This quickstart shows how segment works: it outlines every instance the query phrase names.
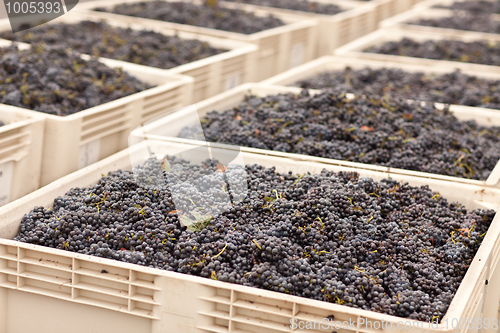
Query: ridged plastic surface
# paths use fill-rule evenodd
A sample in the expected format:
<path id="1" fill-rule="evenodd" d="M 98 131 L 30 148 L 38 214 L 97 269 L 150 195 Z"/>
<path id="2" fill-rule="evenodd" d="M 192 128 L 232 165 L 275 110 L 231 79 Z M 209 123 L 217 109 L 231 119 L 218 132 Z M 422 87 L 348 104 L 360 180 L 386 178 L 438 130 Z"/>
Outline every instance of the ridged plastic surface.
<path id="1" fill-rule="evenodd" d="M 317 21 L 313 19 L 307 19 L 300 15 L 281 13 L 275 15 L 283 20 L 286 25 L 248 35 L 182 24 L 173 23 L 101 12 L 91 11 L 97 7 L 104 7 L 111 8 L 118 4 L 139 2 L 139 0 L 99 0 L 79 4 L 80 12 L 102 18 L 113 18 L 125 22 L 138 23 L 150 27 L 164 28 L 184 32 L 189 32 L 201 36 L 211 36 L 258 45 L 258 52 L 256 58 L 256 74 L 251 78 L 257 82 L 309 61 L 315 58 L 315 51 L 317 40 Z M 251 11 L 259 15 L 269 15 L 269 8 L 253 6 Z M 220 3 L 220 5 L 229 7 L 240 5 L 229 3 Z"/>
<path id="2" fill-rule="evenodd" d="M 376 19 L 375 19 L 377 27 L 380 22 L 384 20 L 404 12 L 410 9 L 415 1 L 419 0 L 373 0 L 369 2 L 375 6 L 375 15 Z"/>
<path id="3" fill-rule="evenodd" d="M 317 44 L 315 51 L 315 57 L 331 54 L 334 49 L 349 42 L 367 34 L 377 29 L 378 22 L 376 22 L 375 12 L 376 4 L 372 3 L 379 0 L 369 1 L 364 3 L 352 1 L 340 0 L 318 0 L 318 2 L 338 5 L 344 11 L 334 15 L 327 15 L 275 8 L 250 5 L 244 5 L 238 4 L 237 6 L 250 11 L 258 10 L 264 10 L 276 16 L 284 14 L 306 20 L 315 19 L 318 21 Z M 297 41 L 293 40 L 291 45 L 299 45 Z M 227 3 L 227 6 L 236 6 L 232 3 Z"/>
<path id="4" fill-rule="evenodd" d="M 0 110 L 0 121 L 7 125 L 0 127 L 0 206 L 4 205 L 29 193 L 39 188 L 40 184 L 40 180 L 44 127 L 45 122 L 42 116 L 32 114 L 15 107 L 5 107 Z"/>
<path id="5" fill-rule="evenodd" d="M 401 318 L 381 314 L 274 292 L 165 271 L 8 240 L 16 235 L 22 216 L 36 206 L 50 207 L 54 198 L 63 194 L 72 187 L 81 187 L 94 184 L 105 174 L 113 170 L 130 168 L 130 153 L 137 154 L 139 148 L 133 147 L 61 179 L 15 202 L 0 208 L 0 276 L 0 332 L 33 333 L 63 333 L 71 327 L 71 332 L 141 332 L 162 333 L 166 332 L 187 333 L 196 332 L 267 333 L 290 332 L 290 320 L 319 321 L 332 314 L 336 320 L 356 322 L 361 319 L 374 322 L 383 320 L 397 325 Z M 417 186 L 426 184 L 451 201 L 459 201 L 469 209 L 480 208 L 498 208 L 500 191 L 476 186 L 356 168 L 349 162 L 320 163 L 297 159 L 293 156 L 280 157 L 242 152 L 241 156 L 245 164 L 258 163 L 268 167 L 277 166 L 277 172 L 319 172 L 324 168 L 334 171 L 357 171 L 363 176 L 380 180 L 388 177 Z M 500 216 L 496 216 L 451 305 L 445 318 L 480 318 L 498 311 L 499 297 L 497 290 L 499 249 Z M 193 152 L 191 143 L 157 142 L 151 140 L 150 147 L 158 154 L 177 154 L 193 162 L 201 162 L 202 157 Z M 437 332 L 454 331 L 441 325 L 438 329 L 428 329 L 426 323 L 423 329 L 415 329 L 411 332 Z M 383 332 L 355 326 L 340 332 Z M 41 320 L 25 320 L 27 312 L 32 317 Z M 308 332 L 326 332 L 323 330 L 312 330 Z"/>

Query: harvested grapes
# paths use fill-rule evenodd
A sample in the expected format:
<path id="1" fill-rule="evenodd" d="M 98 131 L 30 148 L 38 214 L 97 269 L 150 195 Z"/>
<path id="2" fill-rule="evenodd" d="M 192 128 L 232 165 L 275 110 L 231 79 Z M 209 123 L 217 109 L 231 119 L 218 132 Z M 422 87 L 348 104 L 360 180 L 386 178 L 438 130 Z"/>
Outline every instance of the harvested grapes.
<path id="1" fill-rule="evenodd" d="M 226 209 L 221 214 L 208 218 L 198 230 L 194 231 L 184 225 L 173 203 L 169 181 L 173 178 L 191 179 L 194 174 L 199 177 L 185 191 L 185 201 L 209 199 L 203 194 L 210 190 L 214 199 L 218 195 L 242 195 L 230 188 L 224 189 L 219 163 L 211 159 L 198 165 L 167 156 L 171 170 L 163 169 L 160 161 L 152 159 L 137 167 L 135 175 L 129 171 L 111 172 L 93 186 L 72 189 L 62 196 L 55 199 L 53 209 L 36 207 L 23 218 L 15 240 L 90 255 L 284 293 L 427 322 L 442 319 L 496 213 L 491 210 L 468 211 L 461 204 L 449 202 L 427 186 L 415 187 L 389 179 L 378 182 L 352 173 L 333 173 L 325 170 L 318 174 L 279 174 L 274 169 L 255 165 L 245 166 L 248 195 L 228 208 L 213 199 L 213 205 Z M 147 185 L 147 179 L 157 179 L 160 171 L 168 182 L 156 188 Z M 228 166 L 225 172 L 229 178 L 236 170 Z"/>
<path id="2" fill-rule="evenodd" d="M 365 50 L 365 52 L 422 58 L 463 62 L 499 66 L 500 64 L 500 43 L 482 41 L 464 42 L 456 40 L 429 40 L 422 42 L 417 42 L 406 37 L 399 41 L 391 41 L 379 46 L 374 46 Z"/>
<path id="3" fill-rule="evenodd" d="M 327 89 L 337 94 L 348 92 L 358 95 L 374 95 L 397 97 L 408 99 L 420 100 L 463 105 L 496 109 L 500 109 L 500 80 L 488 80 L 464 74 L 459 71 L 441 75 L 416 72 L 406 72 L 400 69 L 382 68 L 378 69 L 368 68 L 357 70 L 347 67 L 342 71 L 332 71 L 320 73 L 316 76 L 296 82 L 294 86 L 310 89 Z"/>
<path id="4" fill-rule="evenodd" d="M 28 50 L 18 50 L 15 45 L 0 49 L 0 103 L 16 106 L 55 115 L 64 116 L 102 104 L 148 89 L 150 86 L 127 74 L 120 68 L 110 68 L 95 59 L 83 60 L 78 53 L 67 48 L 59 47 L 50 47 L 43 44 L 35 44 Z"/>
<path id="5" fill-rule="evenodd" d="M 333 15 L 339 13 L 343 11 L 340 7 L 334 4 L 322 3 L 315 2 L 306 0 L 224 0 L 227 1 L 256 5 L 276 8 L 308 12 L 327 15 Z"/>
<path id="6" fill-rule="evenodd" d="M 436 5 L 435 8 L 441 8 L 457 10 L 462 10 L 474 12 L 486 13 L 491 14 L 493 13 L 500 14 L 500 1 L 496 0 L 497 1 L 491 1 L 477 0 L 469 1 L 462 1 L 456 2 L 449 6 L 443 5 Z"/>
<path id="7" fill-rule="evenodd" d="M 64 47 L 70 47 L 79 52 L 97 57 L 105 57 L 159 68 L 168 69 L 221 53 L 227 50 L 213 48 L 207 43 L 196 40 L 182 39 L 177 36 L 167 36 L 154 31 L 129 29 L 114 27 L 103 22 L 83 21 L 75 24 L 56 23 L 39 26 L 32 29 L 16 33 L 5 31 L 0 33 L 0 38 L 27 43 L 44 43 Z"/>
<path id="8" fill-rule="evenodd" d="M 500 21 L 491 18 L 489 14 L 470 12 L 467 13 L 458 13 L 451 16 L 436 18 L 422 19 L 413 22 L 409 22 L 409 24 L 442 28 L 453 29 L 491 33 L 500 33 Z"/>
<path id="9" fill-rule="evenodd" d="M 370 164 L 482 180 L 487 178 L 500 159 L 500 127 L 485 127 L 477 125 L 474 121 L 461 122 L 446 108 L 440 111 L 432 106 L 422 106 L 416 102 L 411 103 L 403 99 L 380 98 L 375 96 L 359 96 L 352 99 L 326 92 L 311 97 L 306 89 L 300 95 L 284 94 L 263 97 L 249 96 L 238 106 L 220 113 L 215 111 L 209 113 L 202 121 L 203 133 L 199 133 L 196 127 L 187 127 L 180 131 L 179 137 L 231 144 L 240 146 L 273 150 Z"/>
<path id="10" fill-rule="evenodd" d="M 255 14 L 238 9 L 233 9 L 216 6 L 196 5 L 191 3 L 183 2 L 149 1 L 151 2 L 129 3 L 121 4 L 112 8 L 109 12 L 117 14 L 157 20 L 175 23 L 184 24 L 227 31 L 246 34 L 250 34 L 284 25 L 283 21 L 271 15 L 265 16 L 256 16 Z M 97 11 L 109 11 L 105 8 L 96 8 Z"/>

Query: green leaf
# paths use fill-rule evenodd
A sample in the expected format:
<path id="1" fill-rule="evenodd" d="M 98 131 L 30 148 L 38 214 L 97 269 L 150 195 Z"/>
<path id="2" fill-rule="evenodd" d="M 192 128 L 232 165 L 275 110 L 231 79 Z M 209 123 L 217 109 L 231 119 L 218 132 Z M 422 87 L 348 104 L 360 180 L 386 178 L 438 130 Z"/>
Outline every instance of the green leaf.
<path id="1" fill-rule="evenodd" d="M 277 198 L 271 197 L 264 197 L 264 199 L 268 202 L 274 202 L 276 199 Z"/>
<path id="2" fill-rule="evenodd" d="M 194 232 L 200 232 L 207 227 L 210 223 L 212 219 L 212 216 L 208 214 L 203 215 L 196 211 L 194 211 L 190 213 L 193 215 L 194 219 L 190 218 L 189 217 L 185 215 L 181 216 L 181 223 L 187 227 L 190 230 Z"/>

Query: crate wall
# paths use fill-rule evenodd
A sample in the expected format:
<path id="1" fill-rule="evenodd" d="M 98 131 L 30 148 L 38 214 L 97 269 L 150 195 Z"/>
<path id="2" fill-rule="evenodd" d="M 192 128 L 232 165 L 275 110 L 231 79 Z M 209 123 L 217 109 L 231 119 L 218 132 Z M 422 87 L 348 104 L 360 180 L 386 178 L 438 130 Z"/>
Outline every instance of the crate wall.
<path id="1" fill-rule="evenodd" d="M 0 110 L 0 119 L 5 125 L 0 127 L 0 206 L 4 205 L 29 193 L 36 190 L 40 187 L 41 165 L 43 148 L 44 128 L 45 122 L 43 117 L 39 115 L 35 115 L 15 107 L 5 107 Z"/>

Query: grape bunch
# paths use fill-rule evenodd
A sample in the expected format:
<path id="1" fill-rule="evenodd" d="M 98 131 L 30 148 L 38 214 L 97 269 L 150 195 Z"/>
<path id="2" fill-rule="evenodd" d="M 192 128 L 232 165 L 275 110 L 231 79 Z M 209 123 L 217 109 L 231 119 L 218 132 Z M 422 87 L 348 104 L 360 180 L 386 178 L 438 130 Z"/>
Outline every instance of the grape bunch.
<path id="1" fill-rule="evenodd" d="M 481 40 L 470 42 L 465 42 L 457 40 L 429 40 L 422 42 L 415 41 L 408 38 L 404 38 L 399 41 L 393 41 L 377 46 L 372 46 L 363 52 L 423 58 L 471 63 L 498 66 L 500 65 L 500 43 L 494 42 L 489 42 Z"/>
<path id="2" fill-rule="evenodd" d="M 203 133 L 197 133 L 195 128 L 186 127 L 180 131 L 179 137 L 190 139 L 205 139 L 210 142 L 217 142 L 249 147 L 343 160 L 480 180 L 485 180 L 500 159 L 500 127 L 482 127 L 474 121 L 461 122 L 447 108 L 439 110 L 432 106 L 424 106 L 401 99 L 380 98 L 375 95 L 361 96 L 349 99 L 343 94 L 337 95 L 327 91 L 311 97 L 306 89 L 299 95 L 288 94 L 270 95 L 265 97 L 249 96 L 239 105 L 231 109 L 209 112 L 202 121 Z"/>
<path id="3" fill-rule="evenodd" d="M 169 36 L 147 30 L 137 30 L 114 27 L 104 22 L 83 21 L 75 24 L 62 23 L 43 25 L 16 33 L 9 31 L 0 32 L 0 38 L 27 43 L 44 43 L 52 46 L 69 47 L 79 52 L 97 57 L 105 57 L 159 68 L 168 69 L 228 51 L 211 47 L 208 43 L 196 40 L 182 39 L 177 36 Z"/>
<path id="4" fill-rule="evenodd" d="M 438 102 L 449 104 L 455 104 L 496 109 L 500 109 L 500 80 L 490 80 L 464 74 L 457 70 L 447 74 L 431 74 L 419 72 L 407 72 L 399 69 L 385 68 L 365 68 L 357 70 L 347 67 L 341 71 L 329 71 L 321 73 L 313 77 L 301 80 L 292 85 L 308 89 L 327 89 L 336 94 L 348 92 L 358 95 L 375 95 L 397 97 L 408 99 Z"/>
<path id="5" fill-rule="evenodd" d="M 97 59 L 83 60 L 78 53 L 63 47 L 50 47 L 43 44 L 35 44 L 28 50 L 18 50 L 16 45 L 5 48 L 0 48 L 0 103 L 11 105 L 55 115 L 64 116 L 118 99 L 150 88 L 150 86 L 129 75 L 120 68 L 110 68 L 101 63 Z"/>
<path id="6" fill-rule="evenodd" d="M 212 6 L 204 5 L 198 5 L 181 1 L 176 2 L 158 1 L 148 1 L 150 2 L 128 3 L 118 5 L 109 10 L 105 8 L 97 8 L 94 10 L 98 11 L 143 18 L 175 23 L 184 24 L 245 34 L 250 34 L 284 25 L 283 21 L 271 15 L 265 16 L 258 16 L 252 13 L 237 9 L 224 8 L 217 5 Z"/>
<path id="7" fill-rule="evenodd" d="M 167 156 L 168 168 L 163 168 L 164 163 L 153 158 L 133 171 L 118 170 L 101 178 L 96 185 L 83 188 L 74 188 L 54 200 L 53 208 L 36 207 L 23 218 L 15 240 L 85 254 L 308 298 L 427 322 L 442 318 L 448 307 L 486 233 L 495 213 L 491 210 L 468 211 L 461 204 L 449 202 L 427 186 L 415 187 L 388 178 L 378 182 L 368 178 L 360 178 L 356 173 L 323 171 L 318 174 L 277 173 L 275 168 L 266 168 L 255 164 L 244 167 L 248 190 L 242 197 L 239 188 L 225 188 L 220 174 L 235 172 L 214 159 L 198 164 Z M 184 210 L 193 211 L 203 198 L 204 189 L 212 192 L 212 206 L 219 210 L 214 216 L 210 213 L 194 228 L 187 226 L 180 210 L 174 203 L 175 185 L 174 178 L 183 178 L 198 175 L 190 188 L 181 194 L 186 196 Z M 239 197 L 232 205 L 214 199 L 223 194 Z M 164 177 L 165 183 L 157 182 Z"/>
<path id="8" fill-rule="evenodd" d="M 334 15 L 343 11 L 338 5 L 326 3 L 322 3 L 305 0 L 224 0 L 227 1 L 263 6 L 284 9 L 300 11 L 313 13 L 327 15 Z"/>

